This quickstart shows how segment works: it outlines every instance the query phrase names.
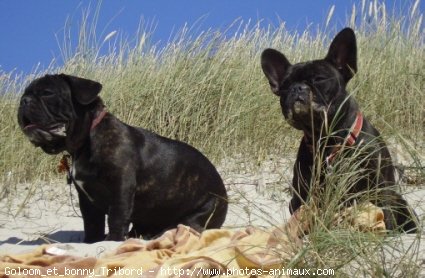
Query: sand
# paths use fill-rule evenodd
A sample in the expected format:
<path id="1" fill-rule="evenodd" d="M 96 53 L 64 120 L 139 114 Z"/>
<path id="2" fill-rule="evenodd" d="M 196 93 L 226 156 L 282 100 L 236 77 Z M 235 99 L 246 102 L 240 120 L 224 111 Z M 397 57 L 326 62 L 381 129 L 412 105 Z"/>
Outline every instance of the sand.
<path id="1" fill-rule="evenodd" d="M 78 200 L 75 189 L 65 184 L 65 176 L 63 180 L 30 184 L 18 184 L 0 204 L 0 254 L 25 252 L 34 249 L 38 244 L 55 243 L 60 250 L 68 254 L 82 256 L 93 256 L 98 257 L 106 251 L 110 251 L 116 248 L 121 242 L 101 242 L 94 244 L 83 244 L 83 225 L 78 206 Z M 286 221 L 289 217 L 288 202 L 290 198 L 288 189 L 292 178 L 292 160 L 270 158 L 264 161 L 260 168 L 254 171 L 248 167 L 244 167 L 243 162 L 234 159 L 223 162 L 218 168 L 224 180 L 229 193 L 229 212 L 224 227 L 237 229 L 249 225 L 269 227 Z M 403 186 L 402 191 L 405 197 L 414 208 L 422 220 L 425 218 L 425 185 L 420 186 Z M 415 235 L 402 235 L 401 242 L 406 245 L 406 250 L 415 240 Z M 425 270 L 425 242 L 421 239 L 419 247 L 420 251 L 418 260 L 423 261 Z"/>

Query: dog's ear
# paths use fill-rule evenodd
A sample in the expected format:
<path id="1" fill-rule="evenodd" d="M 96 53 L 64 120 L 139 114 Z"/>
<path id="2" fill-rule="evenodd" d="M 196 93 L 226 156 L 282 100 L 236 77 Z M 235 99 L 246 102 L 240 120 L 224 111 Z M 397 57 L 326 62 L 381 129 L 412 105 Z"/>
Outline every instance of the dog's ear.
<path id="1" fill-rule="evenodd" d="M 284 55 L 278 51 L 273 49 L 267 49 L 262 52 L 261 58 L 261 63 L 262 69 L 269 82 L 269 83 L 274 94 L 279 95 L 279 88 L 285 76 L 288 69 L 291 65 Z"/>
<path id="2" fill-rule="evenodd" d="M 327 61 L 334 65 L 341 73 L 343 75 L 345 82 L 349 81 L 357 71 L 357 53 L 356 38 L 354 32 L 351 28 L 345 28 L 337 34 L 331 44 L 327 55 L 325 59 Z"/>
<path id="3" fill-rule="evenodd" d="M 72 96 L 77 100 L 79 104 L 85 105 L 89 104 L 95 100 L 102 89 L 102 85 L 98 82 L 87 79 L 82 78 L 64 74 L 58 75 L 67 82 L 70 87 Z"/>

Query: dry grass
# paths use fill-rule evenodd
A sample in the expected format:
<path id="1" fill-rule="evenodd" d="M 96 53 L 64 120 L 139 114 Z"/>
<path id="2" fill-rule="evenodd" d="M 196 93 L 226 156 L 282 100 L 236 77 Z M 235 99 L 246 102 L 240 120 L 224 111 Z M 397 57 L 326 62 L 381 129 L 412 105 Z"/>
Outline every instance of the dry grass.
<path id="1" fill-rule="evenodd" d="M 126 122 L 150 129 L 160 134 L 188 142 L 201 150 L 217 162 L 221 158 L 243 153 L 251 160 L 260 160 L 270 153 L 284 153 L 296 146 L 293 141 L 299 134 L 287 126 L 282 117 L 277 99 L 270 92 L 259 65 L 259 55 L 264 48 L 273 47 L 282 51 L 294 62 L 325 56 L 330 39 L 337 30 L 327 27 L 325 32 L 307 30 L 301 34 L 288 32 L 283 25 L 273 28 L 263 29 L 256 25 L 245 25 L 236 21 L 233 27 L 240 31 L 228 39 L 220 31 L 210 30 L 193 39 L 188 28 L 184 28 L 168 45 L 160 49 L 148 43 L 149 34 L 141 30 L 133 44 L 118 37 L 107 35 L 103 42 L 98 44 L 93 22 L 87 16 L 81 27 L 78 47 L 72 50 L 66 36 L 61 50 L 66 61 L 62 68 L 50 68 L 48 72 L 64 72 L 100 81 L 105 86 L 102 95 L 110 111 Z M 347 25 L 355 26 L 359 48 L 359 72 L 349 84 L 349 88 L 361 104 L 366 115 L 386 136 L 392 134 L 395 127 L 404 126 L 396 132 L 409 137 L 424 135 L 425 109 L 425 60 L 424 35 L 421 14 L 414 10 L 408 18 L 391 18 L 387 14 L 384 6 L 371 1 L 372 11 L 365 8 L 361 13 L 361 6 L 353 10 L 352 18 L 357 18 L 358 23 L 350 19 Z M 10 179 L 17 181 L 50 178 L 53 174 L 58 157 L 48 157 L 32 147 L 18 129 L 16 118 L 17 99 L 30 80 L 45 73 L 37 72 L 28 76 L 16 76 L 12 73 L 0 72 L 0 109 L 2 113 L 0 124 L 2 133 L 1 144 L 0 180 L 4 182 Z M 106 46 L 111 50 L 101 57 L 99 49 Z"/>

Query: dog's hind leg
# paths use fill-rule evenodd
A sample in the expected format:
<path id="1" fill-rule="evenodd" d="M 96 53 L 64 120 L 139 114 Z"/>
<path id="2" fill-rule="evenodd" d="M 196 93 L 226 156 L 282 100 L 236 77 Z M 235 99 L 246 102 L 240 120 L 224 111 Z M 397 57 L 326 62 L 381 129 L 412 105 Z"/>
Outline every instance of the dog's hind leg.
<path id="1" fill-rule="evenodd" d="M 207 229 L 220 228 L 224 222 L 227 210 L 227 201 L 220 197 L 212 197 L 202 204 L 202 206 L 195 209 L 182 219 L 181 219 L 174 223 L 168 223 L 168 226 L 159 227 L 154 225 L 148 225 L 141 223 L 133 223 L 133 227 L 128 234 L 128 237 L 134 238 L 153 239 L 158 237 L 168 230 L 176 228 L 179 223 L 190 227 L 199 232 L 201 232 Z"/>
<path id="2" fill-rule="evenodd" d="M 180 223 L 191 227 L 200 232 L 206 229 L 220 228 L 222 225 L 224 223 L 227 211 L 227 200 L 225 200 L 220 197 L 212 197 L 205 202 L 201 207 L 199 207 L 190 214 L 181 220 Z"/>

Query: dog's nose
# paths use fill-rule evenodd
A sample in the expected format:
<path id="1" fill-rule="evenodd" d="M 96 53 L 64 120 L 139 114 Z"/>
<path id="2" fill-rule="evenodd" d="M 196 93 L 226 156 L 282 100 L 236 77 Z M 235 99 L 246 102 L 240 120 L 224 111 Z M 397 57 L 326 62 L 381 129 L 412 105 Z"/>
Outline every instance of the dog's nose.
<path id="1" fill-rule="evenodd" d="M 309 88 L 308 85 L 301 83 L 297 83 L 293 85 L 292 84 L 290 91 L 292 92 L 290 93 L 296 94 L 300 94 L 300 93 L 308 91 Z"/>
<path id="2" fill-rule="evenodd" d="M 297 83 L 290 87 L 290 92 L 295 100 L 297 101 L 306 102 L 307 98 L 308 100 L 309 91 L 309 87 L 305 84 L 301 83 Z"/>

